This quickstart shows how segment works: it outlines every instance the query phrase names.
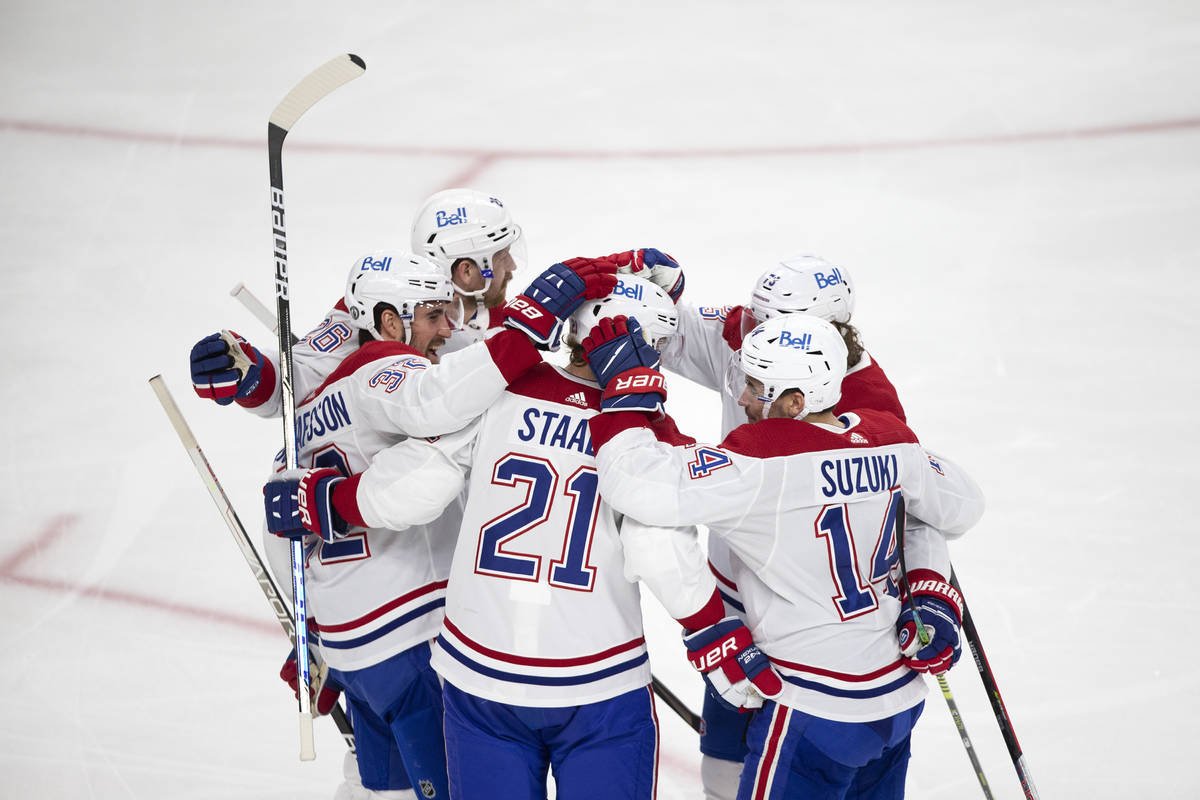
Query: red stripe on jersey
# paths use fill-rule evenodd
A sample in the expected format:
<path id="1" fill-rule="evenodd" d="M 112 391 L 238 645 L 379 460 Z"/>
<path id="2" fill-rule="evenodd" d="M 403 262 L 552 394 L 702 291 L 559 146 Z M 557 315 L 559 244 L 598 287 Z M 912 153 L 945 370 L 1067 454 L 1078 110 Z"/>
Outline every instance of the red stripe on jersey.
<path id="1" fill-rule="evenodd" d="M 470 639 L 447 617 L 443 624 L 460 642 L 479 653 L 503 662 L 536 667 L 565 667 L 578 666 L 601 661 L 623 652 L 635 649 L 645 644 L 645 640 L 641 637 L 594 654 L 570 658 L 553 659 L 549 658 L 528 658 L 488 648 Z"/>
<path id="2" fill-rule="evenodd" d="M 344 296 L 336 302 L 334 306 L 334 310 L 339 311 L 345 313 L 349 313 L 348 308 L 345 303 Z"/>
<path id="3" fill-rule="evenodd" d="M 865 409 L 857 412 L 859 423 L 836 432 L 801 420 L 772 418 L 742 425 L 732 431 L 721 444 L 722 449 L 756 458 L 782 457 L 804 453 L 851 448 L 875 447 L 901 443 L 919 443 L 916 435 L 901 421 L 889 413 Z M 851 433 L 857 433 L 859 441 L 852 438 Z"/>
<path id="4" fill-rule="evenodd" d="M 661 731 L 657 714 L 656 705 L 656 699 L 653 690 L 651 686 L 646 686 L 645 691 L 649 693 L 651 715 L 655 733 L 654 771 L 653 776 L 653 781 L 651 793 L 651 800 L 656 800 L 657 796 L 659 765 L 659 759 L 661 739 L 660 737 Z"/>
<path id="5" fill-rule="evenodd" d="M 343 360 L 315 391 L 311 392 L 305 400 L 315 397 L 321 393 L 327 386 L 336 381 L 351 374 L 363 365 L 375 360 L 391 357 L 413 356 L 425 358 L 424 354 L 409 346 L 395 341 L 369 341 Z"/>
<path id="6" fill-rule="evenodd" d="M 601 392 L 596 384 L 566 377 L 550 364 L 544 362 L 535 366 L 509 385 L 507 391 L 512 394 L 574 407 L 578 409 L 582 408 L 578 403 L 566 401 L 568 397 L 581 394 L 587 404 L 586 408 L 596 411 L 600 408 Z"/>
<path id="7" fill-rule="evenodd" d="M 708 564 L 710 570 L 718 581 L 734 591 L 738 591 L 737 584 L 727 577 L 722 574 L 713 564 L 709 559 Z"/>
<path id="8" fill-rule="evenodd" d="M 310 625 L 316 632 L 335 633 L 345 632 L 364 625 L 417 598 L 437 590 L 446 588 L 448 582 L 443 580 L 428 584 L 394 599 L 372 611 L 356 619 L 343 623 L 331 625 L 317 625 L 314 621 L 310 621 Z"/>
<path id="9" fill-rule="evenodd" d="M 756 800 L 763 800 L 769 795 L 772 781 L 776 770 L 780 746 L 786 732 L 790 716 L 791 710 L 783 705 L 776 704 L 764 749 L 756 774 L 755 783 L 752 797 Z"/>
<path id="10" fill-rule="evenodd" d="M 849 682 L 864 682 L 874 680 L 894 671 L 902 666 L 903 662 L 899 659 L 886 666 L 865 674 L 857 674 L 843 673 L 786 661 L 772 655 L 768 659 L 774 664 L 793 670 Z"/>

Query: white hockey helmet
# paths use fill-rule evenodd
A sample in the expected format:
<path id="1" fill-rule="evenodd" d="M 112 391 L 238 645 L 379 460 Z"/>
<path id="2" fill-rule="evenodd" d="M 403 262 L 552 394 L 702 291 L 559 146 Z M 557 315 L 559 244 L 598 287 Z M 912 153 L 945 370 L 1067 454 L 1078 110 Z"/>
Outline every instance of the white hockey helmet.
<path id="1" fill-rule="evenodd" d="M 756 325 L 781 314 L 802 313 L 821 318 L 831 322 L 848 323 L 853 312 L 855 296 L 850 276 L 844 268 L 837 267 L 814 255 L 797 255 L 782 260 L 779 264 L 763 273 L 756 283 L 749 306 L 749 317 L 743 316 L 743 335 Z"/>
<path id="2" fill-rule="evenodd" d="M 741 364 L 744 374 L 761 382 L 764 388 L 760 397 L 765 403 L 763 417 L 767 416 L 770 404 L 789 389 L 799 389 L 805 397 L 804 411 L 796 418 L 802 418 L 809 413 L 831 409 L 841 399 L 841 384 L 847 370 L 847 348 L 841 335 L 831 323 L 817 317 L 804 314 L 782 314 L 758 325 L 743 341 L 741 351 Z"/>
<path id="3" fill-rule="evenodd" d="M 617 274 L 617 285 L 608 296 L 593 300 L 587 300 L 570 316 L 570 333 L 577 343 L 586 337 L 601 318 L 623 315 L 638 321 L 648 342 L 661 350 L 662 340 L 674 336 L 678 328 L 679 315 L 674 303 L 665 290 L 649 280 L 626 274 Z"/>
<path id="4" fill-rule="evenodd" d="M 385 250 L 371 253 L 358 259 L 349 272 L 344 300 L 353 326 L 369 331 L 376 340 L 382 338 L 375 326 L 374 312 L 377 304 L 387 303 L 393 306 L 404 323 L 405 342 L 411 339 L 409 324 L 418 305 L 433 302 L 450 302 L 455 298 L 448 268 L 425 257 L 398 250 Z"/>
<path id="5" fill-rule="evenodd" d="M 524 264 L 524 245 L 521 228 L 514 223 L 509 212 L 498 198 L 471 189 L 455 188 L 437 192 L 426 201 L 414 220 L 411 236 L 411 245 L 414 251 L 450 268 L 460 259 L 469 258 L 475 261 L 484 278 L 484 287 L 479 290 L 467 290 L 455 285 L 457 292 L 481 299 L 491 285 L 493 274 L 493 257 L 506 248 L 519 269 Z"/>

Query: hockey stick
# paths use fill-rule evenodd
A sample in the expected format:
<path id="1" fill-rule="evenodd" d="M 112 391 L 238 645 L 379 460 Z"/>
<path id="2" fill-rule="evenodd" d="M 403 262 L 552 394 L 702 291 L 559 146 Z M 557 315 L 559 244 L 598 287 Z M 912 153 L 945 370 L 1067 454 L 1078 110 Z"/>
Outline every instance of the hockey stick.
<path id="1" fill-rule="evenodd" d="M 230 291 L 230 295 L 236 299 L 253 315 L 274 334 L 278 335 L 279 328 L 277 318 L 243 283 L 239 281 Z M 291 333 L 291 342 L 293 346 L 300 340 Z"/>
<path id="2" fill-rule="evenodd" d="M 258 553 L 191 430 L 160 375 L 156 375 L 148 381 L 233 536 L 235 541 L 285 633 L 294 640 L 294 622 L 282 595 Z M 355 749 L 353 729 L 340 705 L 336 704 L 330 714 L 351 751 Z"/>
<path id="3" fill-rule="evenodd" d="M 987 693 L 1003 738 L 1011 757 L 1024 793 L 1027 800 L 1039 800 L 1039 795 L 1033 780 L 991 669 L 956 575 L 952 573 L 950 583 L 963 596 L 964 604 L 963 627 L 972 656 Z"/>
<path id="4" fill-rule="evenodd" d="M 276 315 L 278 320 L 279 366 L 281 386 L 285 469 L 297 468 L 297 437 L 295 427 L 295 401 L 292 383 L 293 371 L 291 344 L 290 304 L 282 170 L 282 150 L 285 138 L 295 123 L 316 102 L 339 87 L 363 74 L 366 64 L 358 56 L 348 54 L 337 57 L 319 67 L 299 82 L 284 98 L 270 115 L 268 129 L 270 188 L 273 229 L 276 300 Z M 296 537 L 291 544 L 295 646 L 298 654 L 308 652 L 306 591 L 305 587 L 303 540 Z M 300 760 L 307 761 L 315 758 L 309 688 L 311 679 L 308 659 L 298 658 L 300 748 Z"/>
<path id="5" fill-rule="evenodd" d="M 651 685 L 655 694 L 689 726 L 697 733 L 701 733 L 702 720 L 700 716 L 687 707 L 685 703 L 665 686 L 660 679 L 651 674 Z"/>
<path id="6" fill-rule="evenodd" d="M 982 790 L 986 800 L 993 800 L 993 795 L 954 698 L 945 674 L 941 673 L 935 676 Z M 900 571 L 903 593 L 908 598 L 919 640 L 922 645 L 928 644 L 932 638 L 921 620 L 911 590 L 906 566 L 904 548 L 905 522 L 905 507 L 903 495 L 898 498 L 896 513 L 896 522 Z"/>

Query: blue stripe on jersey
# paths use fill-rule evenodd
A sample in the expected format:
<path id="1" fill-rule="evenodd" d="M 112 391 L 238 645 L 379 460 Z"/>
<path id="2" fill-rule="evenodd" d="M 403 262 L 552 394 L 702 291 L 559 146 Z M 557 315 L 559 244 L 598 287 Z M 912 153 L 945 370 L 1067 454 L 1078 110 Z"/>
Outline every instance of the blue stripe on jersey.
<path id="1" fill-rule="evenodd" d="M 871 698 L 885 695 L 902 687 L 917 677 L 918 673 L 910 670 L 907 674 L 890 683 L 875 688 L 858 690 L 834 688 L 817 682 L 809 681 L 789 675 L 783 675 L 784 680 L 797 686 L 833 696 L 849 698 Z"/>
<path id="2" fill-rule="evenodd" d="M 744 614 L 745 610 L 744 605 L 734 599 L 728 594 L 718 589 L 718 592 L 724 603 L 735 609 L 740 613 Z"/>
<path id="3" fill-rule="evenodd" d="M 437 642 L 442 649 L 471 670 L 495 679 L 518 683 L 553 686 L 577 685 L 599 680 L 637 667 L 648 661 L 648 653 L 643 653 L 633 659 L 596 672 L 581 675 L 557 677 L 537 676 L 502 671 L 480 665 L 458 651 L 447 642 L 444 636 L 439 635 Z"/>
<path id="4" fill-rule="evenodd" d="M 395 619 L 374 631 L 354 639 L 344 640 L 331 640 L 327 635 L 320 641 L 323 647 L 338 649 L 349 649 L 367 644 L 393 631 L 397 628 L 435 609 L 445 605 L 445 597 L 440 597 Z"/>

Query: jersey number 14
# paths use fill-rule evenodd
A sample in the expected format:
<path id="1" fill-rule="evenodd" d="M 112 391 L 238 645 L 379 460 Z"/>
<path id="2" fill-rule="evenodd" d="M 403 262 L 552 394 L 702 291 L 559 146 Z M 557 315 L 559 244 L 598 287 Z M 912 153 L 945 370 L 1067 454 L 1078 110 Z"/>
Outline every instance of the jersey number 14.
<path id="1" fill-rule="evenodd" d="M 875 586 L 881 583 L 885 594 L 893 596 L 900 595 L 892 573 L 899 561 L 896 543 L 896 515 L 901 495 L 899 489 L 893 489 L 871 558 L 868 579 L 864 581 L 849 521 L 849 510 L 846 504 L 825 506 L 815 521 L 816 537 L 825 539 L 836 593 L 832 598 L 843 621 L 872 612 L 879 606 Z"/>

